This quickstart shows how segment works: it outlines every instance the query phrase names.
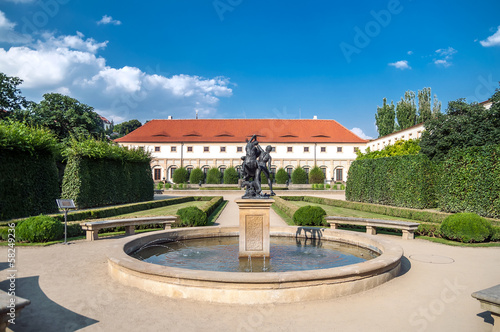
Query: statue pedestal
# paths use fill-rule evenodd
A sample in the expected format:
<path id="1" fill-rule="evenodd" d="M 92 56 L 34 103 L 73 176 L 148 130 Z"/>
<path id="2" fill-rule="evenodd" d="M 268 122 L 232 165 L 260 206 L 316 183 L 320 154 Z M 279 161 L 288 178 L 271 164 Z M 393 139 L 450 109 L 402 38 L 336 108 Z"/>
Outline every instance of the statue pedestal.
<path id="1" fill-rule="evenodd" d="M 258 257 L 270 257 L 270 208 L 274 201 L 273 199 L 239 199 L 235 200 L 239 207 L 239 258 Z"/>

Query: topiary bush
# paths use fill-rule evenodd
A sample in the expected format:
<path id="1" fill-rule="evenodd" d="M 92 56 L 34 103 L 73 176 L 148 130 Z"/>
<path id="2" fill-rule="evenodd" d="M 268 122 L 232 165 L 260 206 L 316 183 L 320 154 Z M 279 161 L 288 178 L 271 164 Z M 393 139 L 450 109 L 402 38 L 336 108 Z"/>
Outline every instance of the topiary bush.
<path id="1" fill-rule="evenodd" d="M 292 171 L 292 183 L 295 184 L 306 184 L 308 179 L 307 174 L 303 168 L 299 166 Z"/>
<path id="2" fill-rule="evenodd" d="M 304 206 L 300 208 L 295 212 L 293 216 L 293 220 L 296 225 L 303 226 L 321 226 L 325 225 L 324 217 L 326 213 L 324 209 L 318 206 L 313 206 L 307 205 L 309 206 Z"/>
<path id="3" fill-rule="evenodd" d="M 493 234 L 493 228 L 490 222 L 474 213 L 457 213 L 446 218 L 442 223 L 440 229 L 442 236 L 448 239 L 466 243 L 477 242 L 486 242 Z"/>
<path id="4" fill-rule="evenodd" d="M 22 221 L 17 224 L 16 229 L 16 236 L 19 240 L 29 242 L 44 242 L 53 241 L 61 239 L 64 235 L 64 226 L 61 222 L 47 216 L 41 215 L 39 216 L 31 217 Z"/>
<path id="5" fill-rule="evenodd" d="M 173 182 L 177 184 L 179 184 L 186 183 L 189 179 L 189 174 L 186 168 L 182 167 L 176 169 L 173 174 Z"/>
<path id="6" fill-rule="evenodd" d="M 206 213 L 196 207 L 192 206 L 190 207 L 182 208 L 177 211 L 177 214 L 180 218 L 179 227 L 188 227 L 205 226 L 207 222 L 207 217 Z"/>
<path id="7" fill-rule="evenodd" d="M 235 168 L 234 167 L 230 167 L 225 170 L 223 178 L 223 183 L 226 184 L 237 184 L 239 179 L 239 175 Z"/>
<path id="8" fill-rule="evenodd" d="M 288 174 L 284 168 L 279 168 L 276 174 L 276 183 L 279 184 L 285 184 L 289 179 L 289 178 Z"/>
<path id="9" fill-rule="evenodd" d="M 210 168 L 207 174 L 206 184 L 220 184 L 221 182 L 221 174 L 218 168 L 212 167 L 214 168 Z"/>
<path id="10" fill-rule="evenodd" d="M 323 184 L 324 182 L 325 177 L 322 170 L 319 167 L 315 166 L 309 173 L 309 183 L 314 184 Z"/>
<path id="11" fill-rule="evenodd" d="M 189 179 L 190 184 L 199 184 L 200 182 L 203 183 L 205 178 L 205 176 L 201 168 L 196 168 L 191 171 L 191 173 Z"/>

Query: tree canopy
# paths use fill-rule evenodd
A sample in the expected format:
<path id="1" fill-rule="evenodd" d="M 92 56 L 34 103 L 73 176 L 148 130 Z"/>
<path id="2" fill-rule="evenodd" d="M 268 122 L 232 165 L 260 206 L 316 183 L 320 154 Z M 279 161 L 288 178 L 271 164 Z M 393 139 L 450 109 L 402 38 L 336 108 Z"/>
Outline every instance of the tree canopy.
<path id="1" fill-rule="evenodd" d="M 397 104 L 396 109 L 396 114 L 399 130 L 403 130 L 413 126 L 417 123 L 417 110 L 415 100 L 415 92 L 407 90 L 405 94 Z"/>
<path id="2" fill-rule="evenodd" d="M 133 119 L 116 125 L 114 127 L 114 131 L 118 133 L 120 136 L 124 136 L 142 126 L 141 122 L 137 119 Z"/>
<path id="3" fill-rule="evenodd" d="M 28 101 L 21 95 L 21 91 L 16 87 L 23 82 L 20 78 L 14 77 L 10 77 L 0 72 L 0 110 L 4 110 L 10 112 L 28 107 Z M 2 116 L 0 113 L 0 119 Z"/>
<path id="4" fill-rule="evenodd" d="M 408 140 L 400 140 L 396 141 L 393 145 L 388 145 L 383 149 L 379 151 L 371 151 L 368 147 L 364 153 L 358 150 L 356 160 L 370 159 L 374 159 L 388 157 L 404 155 L 414 155 L 418 154 L 421 149 L 419 144 L 421 140 L 415 139 L 415 140 L 412 139 Z"/>
<path id="5" fill-rule="evenodd" d="M 387 105 L 387 99 L 383 98 L 383 107 L 377 107 L 377 112 L 375 115 L 377 129 L 380 137 L 388 135 L 394 132 L 395 124 L 395 106 L 391 100 L 391 105 Z"/>

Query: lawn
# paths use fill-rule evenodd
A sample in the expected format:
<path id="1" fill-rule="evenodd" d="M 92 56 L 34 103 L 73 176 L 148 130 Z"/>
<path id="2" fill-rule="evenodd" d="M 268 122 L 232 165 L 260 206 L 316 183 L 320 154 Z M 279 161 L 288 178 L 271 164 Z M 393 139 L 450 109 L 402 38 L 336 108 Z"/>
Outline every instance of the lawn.
<path id="1" fill-rule="evenodd" d="M 118 215 L 113 217 L 101 219 L 98 220 L 124 219 L 128 218 L 151 217 L 170 215 L 176 215 L 176 213 L 179 209 L 191 206 L 197 207 L 201 209 L 209 203 L 209 201 L 192 201 L 188 202 L 166 206 L 158 208 L 140 211 L 135 212 L 126 214 Z"/>

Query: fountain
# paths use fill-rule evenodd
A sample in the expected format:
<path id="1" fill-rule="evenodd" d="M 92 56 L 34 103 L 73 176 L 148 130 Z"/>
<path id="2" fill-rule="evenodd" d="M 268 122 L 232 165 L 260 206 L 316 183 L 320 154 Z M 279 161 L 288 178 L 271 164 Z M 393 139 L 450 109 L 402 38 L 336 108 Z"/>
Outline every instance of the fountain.
<path id="1" fill-rule="evenodd" d="M 283 303 L 332 298 L 352 294 L 375 287 L 397 276 L 401 266 L 402 248 L 385 240 L 364 234 L 334 229 L 323 229 L 304 227 L 270 227 L 269 218 L 270 207 L 274 201 L 270 198 L 274 193 L 270 182 L 270 195 L 262 193 L 260 181 L 260 171 L 266 172 L 269 180 L 270 146 L 262 151 L 255 135 L 247 143 L 247 152 L 242 167 L 243 184 L 246 188 L 245 195 L 236 201 L 240 209 L 239 227 L 208 227 L 182 228 L 138 235 L 131 239 L 125 238 L 115 242 L 108 250 L 108 271 L 113 278 L 124 284 L 142 289 L 152 293 L 169 297 L 221 303 L 250 304 Z"/>

